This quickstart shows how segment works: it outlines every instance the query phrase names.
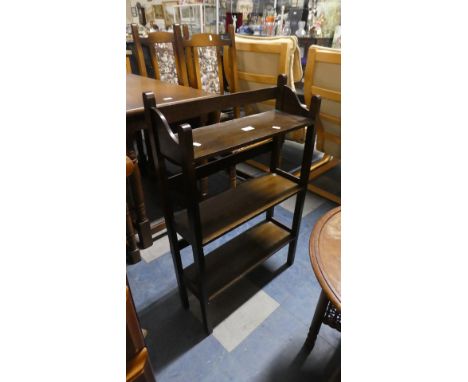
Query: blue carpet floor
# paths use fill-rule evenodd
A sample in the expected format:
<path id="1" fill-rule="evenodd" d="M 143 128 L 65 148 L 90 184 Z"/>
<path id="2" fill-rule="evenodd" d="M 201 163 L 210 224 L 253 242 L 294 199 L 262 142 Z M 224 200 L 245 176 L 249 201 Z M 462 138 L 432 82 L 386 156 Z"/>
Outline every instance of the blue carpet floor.
<path id="1" fill-rule="evenodd" d="M 157 255 L 150 262 L 142 261 L 134 265 L 127 266 L 127 275 L 142 327 L 147 330 L 146 341 L 157 382 L 175 381 L 322 381 L 327 373 L 329 363 L 340 351 L 340 333 L 322 324 L 316 346 L 308 356 L 302 349 L 321 289 L 313 273 L 309 258 L 308 242 L 313 226 L 322 215 L 337 205 L 308 193 L 309 204 L 314 207 L 303 216 L 295 261 L 291 267 L 286 267 L 287 247 L 277 253 L 238 283 L 215 299 L 208 309 L 215 328 L 213 335 L 206 336 L 200 321 L 198 300 L 190 295 L 190 310 L 184 310 L 180 303 L 171 256 L 168 251 Z M 261 216 L 240 227 L 210 245 L 207 251 L 221 244 L 257 222 Z M 280 221 L 290 223 L 293 212 L 278 205 L 275 210 L 275 215 Z M 182 251 L 184 267 L 193 261 L 190 246 Z M 165 235 L 160 240 L 162 245 L 153 247 L 163 249 L 167 239 Z M 236 314 L 234 327 L 229 317 Z"/>

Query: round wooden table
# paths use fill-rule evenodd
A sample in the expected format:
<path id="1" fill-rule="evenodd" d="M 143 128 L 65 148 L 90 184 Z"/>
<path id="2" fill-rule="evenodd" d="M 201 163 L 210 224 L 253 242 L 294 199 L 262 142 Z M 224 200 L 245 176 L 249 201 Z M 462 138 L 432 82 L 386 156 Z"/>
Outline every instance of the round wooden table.
<path id="1" fill-rule="evenodd" d="M 341 206 L 331 210 L 327 213 L 318 221 L 313 230 L 310 237 L 309 248 L 309 253 L 314 273 L 322 289 L 306 342 L 307 348 L 312 349 L 314 345 L 322 323 L 324 323 L 340 331 L 341 331 Z"/>

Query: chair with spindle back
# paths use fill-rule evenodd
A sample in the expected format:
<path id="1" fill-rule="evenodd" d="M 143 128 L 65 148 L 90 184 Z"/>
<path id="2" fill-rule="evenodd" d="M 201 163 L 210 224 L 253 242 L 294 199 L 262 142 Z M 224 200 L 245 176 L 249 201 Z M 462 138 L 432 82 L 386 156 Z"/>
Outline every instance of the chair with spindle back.
<path id="1" fill-rule="evenodd" d="M 322 105 L 317 123 L 317 128 L 316 149 L 324 154 L 322 159 L 312 164 L 311 171 L 309 179 L 312 180 L 340 164 L 341 152 L 341 50 L 313 45 L 309 47 L 304 79 L 304 97 L 307 108 L 313 95 L 320 95 L 322 98 Z M 313 192 L 337 203 L 341 203 L 341 198 L 327 191 L 320 188 L 313 184 L 309 184 L 308 189 Z"/>
<path id="2" fill-rule="evenodd" d="M 154 73 L 154 78 L 165 82 L 188 86 L 188 82 L 187 71 L 185 61 L 184 49 L 176 42 L 181 40 L 177 38 L 176 34 L 181 32 L 179 27 L 174 33 L 166 32 L 150 32 L 147 37 L 139 37 L 138 28 L 136 24 L 132 24 L 132 33 L 135 47 L 137 64 L 139 69 L 140 75 L 147 76 L 148 71 L 146 67 L 142 46 L 145 46 L 149 51 L 151 63 Z"/>

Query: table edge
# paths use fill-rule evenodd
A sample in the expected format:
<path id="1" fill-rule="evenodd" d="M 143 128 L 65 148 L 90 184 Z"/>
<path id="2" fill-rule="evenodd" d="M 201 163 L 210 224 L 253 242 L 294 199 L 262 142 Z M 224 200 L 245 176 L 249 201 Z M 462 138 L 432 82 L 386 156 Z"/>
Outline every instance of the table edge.
<path id="1" fill-rule="evenodd" d="M 318 239 L 327 221 L 331 219 L 335 215 L 338 213 L 341 213 L 341 206 L 338 206 L 329 211 L 324 215 L 320 218 L 314 227 L 310 236 L 309 245 L 309 255 L 313 270 L 316 277 L 322 289 L 325 293 L 334 306 L 341 311 L 341 296 L 338 297 L 336 291 L 330 284 L 324 274 L 317 258 L 318 246 Z"/>

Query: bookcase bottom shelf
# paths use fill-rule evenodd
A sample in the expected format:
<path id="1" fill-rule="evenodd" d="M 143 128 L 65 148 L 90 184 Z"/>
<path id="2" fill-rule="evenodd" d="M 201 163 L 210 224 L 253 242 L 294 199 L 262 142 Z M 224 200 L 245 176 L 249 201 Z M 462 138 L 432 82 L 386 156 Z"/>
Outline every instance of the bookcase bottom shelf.
<path id="1" fill-rule="evenodd" d="M 273 222 L 269 221 L 265 221 L 258 224 L 219 247 L 205 256 L 205 271 L 206 285 L 208 301 L 213 299 L 224 290 L 239 280 L 248 273 L 261 264 L 272 255 L 291 241 L 293 237 L 290 233 Z M 184 277 L 188 287 L 198 298 L 198 273 L 195 264 L 192 264 L 184 269 Z"/>

